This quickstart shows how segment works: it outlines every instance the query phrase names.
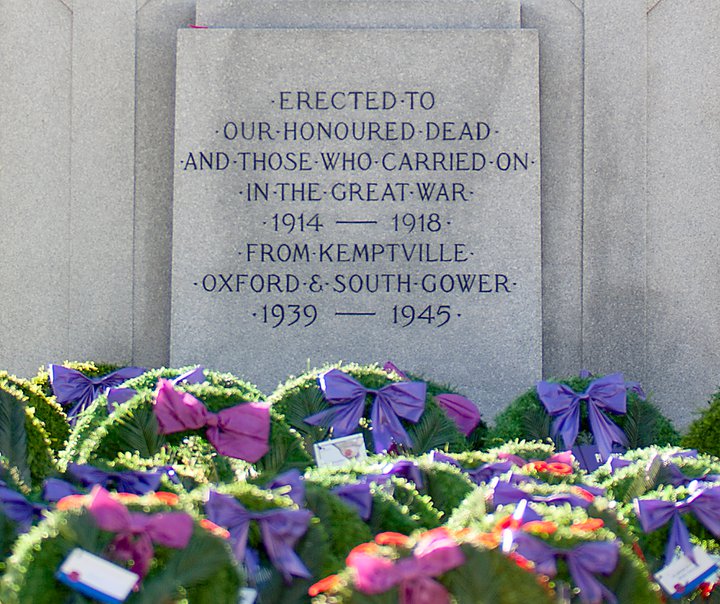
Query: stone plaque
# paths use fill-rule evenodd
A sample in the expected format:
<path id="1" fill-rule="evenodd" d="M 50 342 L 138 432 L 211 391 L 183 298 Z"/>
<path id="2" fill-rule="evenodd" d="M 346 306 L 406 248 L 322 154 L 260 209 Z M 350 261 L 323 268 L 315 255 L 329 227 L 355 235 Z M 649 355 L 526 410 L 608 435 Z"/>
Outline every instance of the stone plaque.
<path id="1" fill-rule="evenodd" d="M 537 32 L 530 30 L 251 30 L 180 30 L 178 40 L 172 288 L 171 364 L 199 363 L 236 372 L 269 391 L 288 376 L 328 361 L 393 362 L 400 367 L 452 383 L 475 399 L 484 411 L 494 413 L 541 375 L 540 188 Z"/>
<path id="2" fill-rule="evenodd" d="M 520 27 L 520 0 L 267 0 L 260 2 L 256 0 L 198 0 L 196 7 L 196 23 L 201 26 L 220 27 L 338 27 L 342 28 L 383 27 L 443 27 L 476 27 L 493 28 Z"/>

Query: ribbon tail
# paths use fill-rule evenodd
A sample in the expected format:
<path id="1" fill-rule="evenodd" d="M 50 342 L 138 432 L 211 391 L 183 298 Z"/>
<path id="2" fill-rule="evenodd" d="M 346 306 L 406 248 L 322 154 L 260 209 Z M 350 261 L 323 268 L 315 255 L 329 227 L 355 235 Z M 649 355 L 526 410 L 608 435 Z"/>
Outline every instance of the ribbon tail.
<path id="1" fill-rule="evenodd" d="M 596 404 L 590 402 L 588 406 L 588 414 L 591 430 L 598 446 L 599 452 L 603 461 L 609 458 L 612 451 L 612 446 L 614 442 L 624 445 L 628 444 L 627 438 L 621 429 L 598 408 Z"/>
<path id="2" fill-rule="evenodd" d="M 695 562 L 692 545 L 687 527 L 683 521 L 679 512 L 674 513 L 673 523 L 670 532 L 665 554 L 665 563 L 669 564 L 674 560 L 676 548 L 679 546 L 681 550 L 691 561 Z"/>
<path id="3" fill-rule="evenodd" d="M 584 567 L 573 557 L 568 557 L 567 563 L 570 574 L 575 584 L 580 590 L 579 596 L 582 604 L 599 604 L 604 600 L 610 604 L 618 604 L 617 597 L 604 585 L 599 580 L 594 574 Z"/>
<path id="4" fill-rule="evenodd" d="M 371 418 L 373 434 L 374 447 L 376 453 L 381 453 L 386 451 L 391 447 L 393 442 L 407 446 L 412 448 L 412 442 L 408 434 L 402 425 L 397 415 L 392 409 L 389 404 L 386 403 L 378 396 L 375 401 L 371 413 Z"/>
<path id="5" fill-rule="evenodd" d="M 333 431 L 333 437 L 340 437 L 352 434 L 358 426 L 364 410 L 364 400 L 359 404 L 354 402 L 332 405 L 330 408 L 310 416 L 304 419 L 305 423 L 312 425 L 326 427 L 332 427 Z"/>
<path id="6" fill-rule="evenodd" d="M 273 565 L 281 574 L 287 583 L 292 582 L 292 577 L 309 578 L 313 576 L 296 553 L 291 545 L 275 536 L 267 520 L 261 520 L 260 523 L 264 546 L 269 558 Z"/>
<path id="7" fill-rule="evenodd" d="M 579 413 L 579 404 L 574 403 L 571 407 L 557 414 L 556 418 L 553 422 L 551 431 L 554 439 L 561 435 L 566 449 L 571 449 L 575 442 L 579 431 L 580 416 Z"/>

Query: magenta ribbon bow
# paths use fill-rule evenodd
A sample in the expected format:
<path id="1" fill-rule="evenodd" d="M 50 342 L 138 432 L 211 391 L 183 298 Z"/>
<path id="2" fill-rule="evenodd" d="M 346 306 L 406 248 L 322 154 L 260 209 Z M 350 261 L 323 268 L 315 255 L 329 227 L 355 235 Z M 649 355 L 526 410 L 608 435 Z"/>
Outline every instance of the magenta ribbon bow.
<path id="1" fill-rule="evenodd" d="M 337 369 L 332 369 L 319 377 L 320 387 L 325 397 L 332 406 L 328 409 L 308 417 L 303 421 L 312 425 L 333 425 L 333 437 L 342 437 L 353 433 L 357 428 L 364 413 L 366 396 L 370 394 L 375 397 L 371 412 L 372 429 L 375 451 L 379 453 L 388 450 L 394 442 L 412 447 L 412 441 L 400 421 L 401 417 L 413 423 L 417 422 L 423 414 L 425 406 L 426 384 L 421 382 L 403 382 L 393 383 L 376 390 L 366 388 L 350 376 Z"/>
<path id="2" fill-rule="evenodd" d="M 497 479 L 497 481 L 493 488 L 493 503 L 497 506 L 501 505 L 516 504 L 523 500 L 527 500 L 528 502 L 541 503 L 548 505 L 563 505 L 567 503 L 574 507 L 581 507 L 585 509 L 591 504 L 588 500 L 571 493 L 559 493 L 547 496 L 532 495 L 506 482 L 502 482 Z"/>
<path id="3" fill-rule="evenodd" d="M 361 552 L 351 552 L 347 560 L 348 565 L 355 570 L 355 586 L 360 592 L 371 595 L 383 593 L 398 585 L 400 595 L 399 604 L 450 604 L 450 597 L 445 587 L 433 579 L 465 563 L 465 557 L 458 544 L 443 531 L 436 529 L 421 536 L 414 548 L 411 556 L 399 559 L 395 561 Z"/>
<path id="4" fill-rule="evenodd" d="M 585 401 L 588 407 L 588 415 L 590 426 L 602 459 L 607 459 L 612 451 L 613 442 L 627 446 L 628 440 L 622 430 L 602 412 L 607 411 L 616 414 L 626 414 L 626 384 L 621 373 L 615 373 L 592 381 L 583 393 L 577 393 L 567 385 L 543 381 L 537 382 L 537 395 L 550 415 L 555 418 L 552 427 L 553 438 L 561 434 L 566 448 L 572 448 L 579 432 L 580 420 L 580 402 Z"/>
<path id="5" fill-rule="evenodd" d="M 190 394 L 176 391 L 169 380 L 160 379 L 155 394 L 154 412 L 158 422 L 160 434 L 169 434 L 207 427 L 206 437 L 209 441 L 221 454 L 255 463 L 269 451 L 268 439 L 270 434 L 270 404 L 256 402 L 240 404 L 223 410 L 216 414 L 208 410 L 203 403 Z"/>
<path id="6" fill-rule="evenodd" d="M 264 546 L 270 560 L 288 583 L 293 577 L 310 578 L 311 574 L 294 550 L 295 545 L 306 532 L 312 516 L 310 511 L 277 508 L 260 512 L 250 512 L 233 497 L 211 491 L 205 507 L 208 519 L 229 531 L 235 557 L 240 561 L 246 560 L 248 535 L 250 523 L 253 519 L 258 522 Z"/>
<path id="7" fill-rule="evenodd" d="M 147 574 L 154 554 L 154 543 L 175 549 L 184 549 L 188 544 L 192 535 L 194 522 L 191 516 L 183 512 L 174 512 L 153 514 L 135 513 L 129 511 L 124 505 L 112 498 L 106 490 L 99 486 L 94 488 L 91 494 L 92 499 L 88 509 L 100 529 L 117 534 L 111 545 L 114 557 L 122 562 L 133 561 L 132 571 L 142 578 Z"/>
<path id="8" fill-rule="evenodd" d="M 517 554 L 534 563 L 536 572 L 552 578 L 557 575 L 557 558 L 565 559 L 571 578 L 580 591 L 580 600 L 585 604 L 599 604 L 604 600 L 612 604 L 617 604 L 618 600 L 614 594 L 594 576 L 597 574 L 610 575 L 617 566 L 619 558 L 619 544 L 615 541 L 604 541 L 588 542 L 571 549 L 558 549 L 522 531 L 505 531 L 503 547 L 505 553 L 509 553 L 513 545 Z"/>
<path id="9" fill-rule="evenodd" d="M 720 486 L 697 491 L 685 500 L 676 502 L 670 501 L 643 499 L 635 499 L 634 503 L 637 516 L 644 532 L 652 532 L 665 525 L 672 519 L 673 523 L 670 531 L 665 553 L 666 564 L 672 562 L 677 546 L 694 562 L 693 550 L 688 529 L 680 515 L 684 513 L 692 513 L 716 537 L 720 537 Z"/>
<path id="10" fill-rule="evenodd" d="M 79 371 L 59 365 L 49 364 L 49 373 L 51 386 L 58 402 L 63 405 L 73 405 L 67 414 L 69 420 L 73 423 L 78 415 L 83 411 L 100 395 L 104 393 L 109 389 L 117 386 L 129 379 L 137 377 L 145 373 L 146 369 L 138 367 L 126 367 L 100 377 L 94 378 L 88 377 Z"/>

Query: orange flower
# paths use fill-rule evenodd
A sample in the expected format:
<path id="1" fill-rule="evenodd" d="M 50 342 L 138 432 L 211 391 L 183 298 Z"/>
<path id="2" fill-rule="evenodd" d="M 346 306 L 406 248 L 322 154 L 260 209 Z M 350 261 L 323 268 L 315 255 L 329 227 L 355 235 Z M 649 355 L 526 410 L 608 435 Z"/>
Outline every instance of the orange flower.
<path id="1" fill-rule="evenodd" d="M 375 543 L 379 545 L 405 546 L 409 539 L 406 535 L 396 532 L 385 532 L 375 535 Z"/>
<path id="2" fill-rule="evenodd" d="M 213 534 L 224 539 L 229 539 L 230 535 L 229 531 L 222 527 L 207 519 L 201 519 L 199 523 L 201 527 Z"/>
<path id="3" fill-rule="evenodd" d="M 565 463 L 559 462 L 552 462 L 547 464 L 547 471 L 553 474 L 560 475 L 568 475 L 573 473 L 573 467 Z"/>
<path id="4" fill-rule="evenodd" d="M 578 486 L 573 486 L 569 489 L 572 493 L 581 497 L 589 502 L 593 502 L 595 497 L 592 493 Z"/>
<path id="5" fill-rule="evenodd" d="M 354 555 L 359 554 L 369 555 L 373 555 L 377 553 L 379 548 L 377 544 L 373 542 L 366 542 L 358 545 L 351 550 L 346 558 L 346 564 L 351 566 L 351 562 Z"/>
<path id="6" fill-rule="evenodd" d="M 522 524 L 522 529 L 527 532 L 534 533 L 552 534 L 557 531 L 558 527 L 554 522 L 548 521 L 530 521 Z"/>
<path id="7" fill-rule="evenodd" d="M 178 504 L 180 498 L 175 493 L 160 491 L 154 494 L 155 499 L 170 506 L 174 506 Z"/>
<path id="8" fill-rule="evenodd" d="M 582 532 L 584 531 L 589 532 L 597 530 L 605 525 L 604 524 L 603 520 L 598 518 L 590 518 L 585 521 L 572 524 L 570 528 L 573 531 L 578 532 Z"/>
<path id="9" fill-rule="evenodd" d="M 496 522 L 495 529 L 497 531 L 502 531 L 508 529 L 516 530 L 520 527 L 521 523 L 519 519 L 513 518 L 512 516 L 508 516 Z"/>
<path id="10" fill-rule="evenodd" d="M 420 535 L 420 538 L 439 536 L 442 537 L 453 538 L 449 531 L 446 527 L 439 527 L 437 528 L 426 531 Z"/>
<path id="11" fill-rule="evenodd" d="M 473 537 L 473 541 L 489 549 L 493 549 L 497 547 L 500 543 L 501 538 L 499 531 L 494 533 L 478 533 Z"/>
<path id="12" fill-rule="evenodd" d="M 83 507 L 87 499 L 87 495 L 81 495 L 77 494 L 75 495 L 69 495 L 62 498 L 57 502 L 56 506 L 57 510 L 61 510 L 61 511 L 80 508 Z"/>
<path id="13" fill-rule="evenodd" d="M 508 557 L 512 560 L 521 568 L 525 570 L 532 570 L 533 566 L 532 562 L 531 562 L 525 558 L 514 552 L 511 552 Z"/>
<path id="14" fill-rule="evenodd" d="M 138 495 L 130 493 L 112 493 L 111 496 L 115 499 L 119 501 L 124 504 L 131 503 L 139 499 Z"/>
<path id="15" fill-rule="evenodd" d="M 548 464 L 544 461 L 535 461 L 525 464 L 521 469 L 528 471 L 532 471 L 543 472 L 548 471 Z"/>
<path id="16" fill-rule="evenodd" d="M 452 531 L 452 536 L 457 539 L 463 539 L 467 537 L 473 532 L 470 528 L 467 527 L 459 530 Z"/>
<path id="17" fill-rule="evenodd" d="M 321 593 L 334 590 L 340 583 L 340 579 L 337 574 L 333 574 L 322 579 L 309 587 L 308 592 L 309 596 L 314 597 Z"/>

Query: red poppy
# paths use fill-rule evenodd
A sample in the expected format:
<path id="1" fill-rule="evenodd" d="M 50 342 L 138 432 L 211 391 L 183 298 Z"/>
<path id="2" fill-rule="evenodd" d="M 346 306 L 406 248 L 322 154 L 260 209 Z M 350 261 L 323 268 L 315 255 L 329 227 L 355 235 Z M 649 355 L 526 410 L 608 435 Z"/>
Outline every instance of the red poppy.
<path id="1" fill-rule="evenodd" d="M 405 546 L 409 539 L 406 535 L 396 532 L 385 532 L 375 535 L 375 543 L 379 545 Z"/>
<path id="2" fill-rule="evenodd" d="M 604 523 L 602 519 L 596 518 L 590 518 L 585 521 L 572 524 L 570 528 L 572 531 L 581 532 L 591 532 L 599 529 L 603 527 Z"/>
<path id="3" fill-rule="evenodd" d="M 334 590 L 340 584 L 340 577 L 336 574 L 332 574 L 322 579 L 309 587 L 308 592 L 309 596 L 314 597 L 321 593 Z"/>
<path id="4" fill-rule="evenodd" d="M 557 531 L 558 527 L 554 522 L 548 521 L 530 521 L 523 524 L 521 528 L 524 531 L 532 533 L 536 533 L 551 534 Z"/>
<path id="5" fill-rule="evenodd" d="M 201 519 L 199 523 L 201 527 L 205 529 L 215 535 L 224 539 L 229 539 L 230 535 L 229 531 L 222 527 L 207 519 Z"/>
<path id="6" fill-rule="evenodd" d="M 56 503 L 56 508 L 61 511 L 80 508 L 84 506 L 88 496 L 84 495 L 74 494 L 76 495 L 69 495 L 62 498 Z"/>
<path id="7" fill-rule="evenodd" d="M 170 506 L 176 506 L 179 502 L 179 498 L 177 494 L 163 491 L 159 491 L 154 494 L 155 499 Z"/>
<path id="8" fill-rule="evenodd" d="M 573 473 L 573 467 L 565 463 L 559 462 L 551 462 L 547 464 L 547 471 L 553 474 L 560 475 L 568 475 Z"/>

